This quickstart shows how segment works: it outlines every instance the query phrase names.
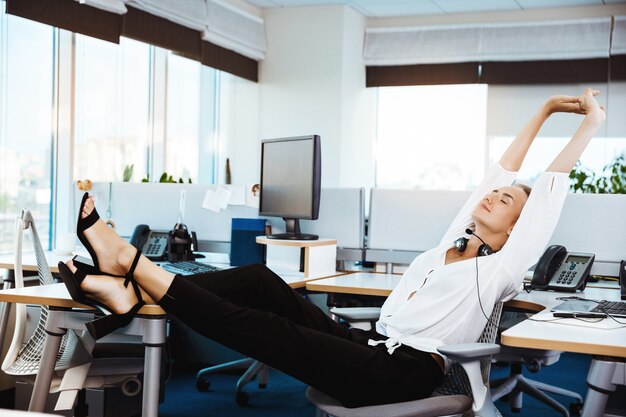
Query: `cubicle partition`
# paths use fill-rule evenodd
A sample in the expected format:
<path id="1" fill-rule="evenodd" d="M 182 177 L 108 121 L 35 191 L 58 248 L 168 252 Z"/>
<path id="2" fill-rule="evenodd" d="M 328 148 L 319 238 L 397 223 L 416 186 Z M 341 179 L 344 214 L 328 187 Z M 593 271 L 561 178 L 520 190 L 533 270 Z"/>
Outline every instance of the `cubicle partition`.
<path id="1" fill-rule="evenodd" d="M 371 195 L 366 254 L 366 260 L 376 262 L 398 264 L 408 264 L 420 253 L 436 246 L 454 217 L 470 195 L 470 191 L 439 191 L 372 189 Z M 617 276 L 621 259 L 626 259 L 626 195 L 588 194 L 569 194 L 566 199 L 560 219 L 550 243 L 563 245 L 571 252 L 583 252 L 594 253 L 596 257 L 591 274 Z"/>
<path id="2" fill-rule="evenodd" d="M 563 245 L 571 252 L 586 252 L 595 254 L 595 259 L 591 273 L 597 275 L 618 276 L 620 260 L 626 259 L 626 195 L 620 194 L 569 194 L 566 199 L 560 219 L 550 243 Z"/>
<path id="3" fill-rule="evenodd" d="M 375 189 L 371 189 L 366 257 L 367 261 L 398 264 L 408 264 L 419 254 L 436 246 L 459 210 L 470 195 L 470 191 L 414 190 Z"/>
<path id="4" fill-rule="evenodd" d="M 301 232 L 316 234 L 323 238 L 337 239 L 337 260 L 359 261 L 364 259 L 365 211 L 365 188 L 322 188 L 321 193 L 319 216 L 317 220 L 300 220 Z M 284 221 L 279 218 L 267 217 L 268 221 L 272 226 L 274 230 L 284 231 L 285 225 Z"/>
<path id="5" fill-rule="evenodd" d="M 231 235 L 231 218 L 258 218 L 258 208 L 241 205 L 228 205 L 226 209 L 216 212 L 203 208 L 202 204 L 207 190 L 216 189 L 217 185 L 150 183 L 117 183 L 94 183 L 91 192 L 96 198 L 96 205 L 101 216 L 105 218 L 110 206 L 110 218 L 115 224 L 117 233 L 125 237 L 130 237 L 137 224 L 146 224 L 157 230 L 170 230 L 178 220 L 180 195 L 182 190 L 186 191 L 186 200 L 183 220 L 190 230 L 197 233 L 201 250 L 215 252 L 228 252 Z M 302 232 L 318 234 L 322 238 L 335 238 L 338 242 L 338 260 L 362 260 L 364 248 L 364 188 L 322 188 L 319 219 L 315 221 L 301 220 Z M 274 230 L 284 230 L 285 225 L 283 219 L 267 217 Z M 82 193 L 77 193 L 74 207 L 77 207 Z"/>
<path id="6" fill-rule="evenodd" d="M 91 192 L 96 196 L 96 205 L 101 216 L 105 218 L 109 207 L 109 195 L 110 193 L 110 218 L 115 224 L 116 230 L 121 236 L 130 237 L 137 224 L 147 224 L 151 229 L 160 230 L 170 230 L 177 223 L 181 191 L 185 189 L 185 208 L 183 213 L 183 221 L 191 231 L 196 231 L 201 250 L 215 252 L 228 252 L 231 235 L 231 218 L 253 218 L 258 217 L 258 208 L 241 205 L 230 205 L 224 210 L 217 212 L 202 208 L 202 204 L 207 190 L 216 189 L 216 185 L 181 184 L 159 183 L 111 183 L 111 189 L 109 193 L 109 183 L 94 183 Z"/>

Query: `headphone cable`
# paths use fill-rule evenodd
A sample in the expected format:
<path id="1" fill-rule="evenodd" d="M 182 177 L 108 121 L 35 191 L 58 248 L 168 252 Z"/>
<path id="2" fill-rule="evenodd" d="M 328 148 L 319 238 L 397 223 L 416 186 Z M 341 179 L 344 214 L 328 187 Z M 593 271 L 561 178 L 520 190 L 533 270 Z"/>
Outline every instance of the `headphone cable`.
<path id="1" fill-rule="evenodd" d="M 480 295 L 479 280 L 478 258 L 478 256 L 475 257 L 476 277 L 476 281 L 477 295 L 479 303 L 480 308 L 483 315 L 487 320 L 487 321 L 493 325 L 497 328 L 500 326 L 496 323 L 495 323 L 487 316 L 483 307 Z"/>

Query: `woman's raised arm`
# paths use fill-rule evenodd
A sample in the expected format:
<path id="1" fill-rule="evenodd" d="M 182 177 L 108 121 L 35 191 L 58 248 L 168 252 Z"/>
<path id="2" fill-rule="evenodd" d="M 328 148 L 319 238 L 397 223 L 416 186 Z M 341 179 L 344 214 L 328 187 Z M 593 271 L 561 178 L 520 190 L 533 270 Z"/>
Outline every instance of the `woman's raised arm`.
<path id="1" fill-rule="evenodd" d="M 603 108 L 599 106 L 594 97 L 600 93 L 587 87 L 579 101 L 580 113 L 586 115 L 577 131 L 569 142 L 553 161 L 547 169 L 550 172 L 556 172 L 569 173 L 572 169 L 593 136 L 605 120 L 605 112 Z"/>
<path id="2" fill-rule="evenodd" d="M 502 167 L 507 170 L 517 172 L 520 168 L 525 157 L 540 128 L 543 124 L 553 113 L 562 112 L 585 114 L 584 110 L 581 106 L 582 98 L 578 97 L 563 95 L 559 95 L 550 97 L 524 127 L 504 153 L 499 162 Z"/>

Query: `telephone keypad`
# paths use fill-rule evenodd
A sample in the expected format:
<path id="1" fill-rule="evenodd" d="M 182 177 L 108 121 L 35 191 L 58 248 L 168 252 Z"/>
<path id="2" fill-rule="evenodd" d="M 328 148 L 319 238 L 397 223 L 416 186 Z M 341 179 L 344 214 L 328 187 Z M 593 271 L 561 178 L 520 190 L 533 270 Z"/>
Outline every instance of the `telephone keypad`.
<path id="1" fill-rule="evenodd" d="M 571 287 L 572 283 L 579 280 L 578 278 L 587 268 L 589 263 L 589 259 L 581 259 L 579 256 L 577 260 L 565 261 L 560 267 L 556 274 L 554 284 L 562 288 L 566 288 Z"/>

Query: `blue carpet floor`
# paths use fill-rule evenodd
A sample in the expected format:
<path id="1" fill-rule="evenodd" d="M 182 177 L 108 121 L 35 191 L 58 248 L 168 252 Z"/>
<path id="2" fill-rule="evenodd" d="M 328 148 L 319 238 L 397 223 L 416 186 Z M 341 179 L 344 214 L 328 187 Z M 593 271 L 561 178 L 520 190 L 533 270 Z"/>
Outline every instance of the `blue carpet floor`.
<path id="1" fill-rule="evenodd" d="M 216 374 L 210 378 L 211 386 L 208 392 L 197 392 L 195 385 L 195 373 L 201 366 L 175 366 L 172 375 L 166 386 L 165 401 L 159 408 L 159 417 L 188 417 L 203 416 L 219 417 L 223 416 L 234 417 L 252 416 L 311 417 L 315 416 L 315 410 L 307 401 L 304 394 L 306 386 L 298 381 L 277 371 L 271 371 L 267 389 L 259 389 L 256 383 L 249 384 L 245 390 L 250 396 L 249 406 L 241 407 L 235 403 L 234 388 L 239 375 L 231 373 Z M 563 354 L 559 362 L 543 369 L 538 374 L 532 374 L 525 370 L 522 372 L 528 377 L 575 391 L 584 396 L 586 392 L 585 379 L 590 361 L 590 356 L 571 354 Z M 505 417 L 558 417 L 560 414 L 526 395 L 521 413 L 512 413 L 507 402 L 499 401 L 495 404 Z M 494 367 L 492 373 L 492 380 L 508 375 L 508 368 Z M 552 396 L 568 408 L 572 400 L 561 396 Z"/>
<path id="2" fill-rule="evenodd" d="M 586 377 L 591 360 L 591 356 L 583 355 L 564 353 L 558 362 L 550 366 L 541 369 L 538 373 L 534 374 L 523 368 L 523 375 L 529 378 L 576 392 L 581 395 L 584 400 L 587 391 L 586 384 Z M 500 400 L 495 403 L 496 407 L 500 410 L 504 417 L 559 417 L 561 414 L 544 404 L 524 394 L 523 401 L 523 407 L 520 413 L 513 413 L 510 409 L 508 402 Z M 507 377 L 510 369 L 493 366 L 490 378 L 494 379 Z M 552 394 L 548 394 L 554 399 L 559 402 L 567 408 L 575 400 L 571 398 Z"/>

